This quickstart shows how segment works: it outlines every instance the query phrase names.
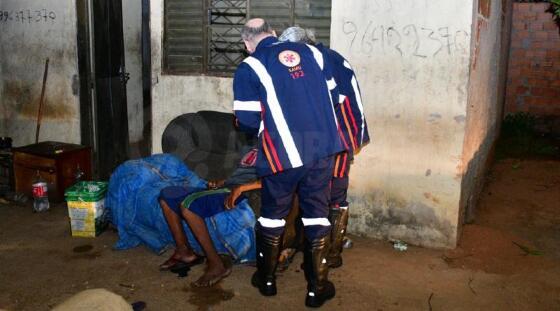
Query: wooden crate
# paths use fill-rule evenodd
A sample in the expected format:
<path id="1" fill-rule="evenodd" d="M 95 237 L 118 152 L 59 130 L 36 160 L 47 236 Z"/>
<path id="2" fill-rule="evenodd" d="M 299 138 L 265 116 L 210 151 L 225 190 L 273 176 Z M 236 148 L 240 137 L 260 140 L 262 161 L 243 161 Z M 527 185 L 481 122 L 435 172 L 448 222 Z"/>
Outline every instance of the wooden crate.
<path id="1" fill-rule="evenodd" d="M 49 141 L 13 149 L 13 156 L 15 183 L 15 191 L 22 192 L 32 196 L 32 184 L 38 171 L 41 176 L 48 184 L 49 200 L 56 203 L 64 201 L 64 191 L 75 182 L 75 175 L 79 166 L 84 174 L 82 180 L 91 180 L 92 165 L 91 164 L 91 148 L 79 145 L 55 142 Z"/>

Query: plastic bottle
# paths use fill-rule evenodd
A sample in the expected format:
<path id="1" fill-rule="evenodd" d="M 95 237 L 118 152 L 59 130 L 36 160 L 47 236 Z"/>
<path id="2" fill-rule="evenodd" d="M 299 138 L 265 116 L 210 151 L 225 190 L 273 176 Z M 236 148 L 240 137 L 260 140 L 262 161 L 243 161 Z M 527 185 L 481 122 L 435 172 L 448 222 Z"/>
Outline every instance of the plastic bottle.
<path id="1" fill-rule="evenodd" d="M 75 183 L 77 183 L 81 181 L 84 176 L 84 172 L 81 169 L 79 164 L 78 163 L 76 170 L 74 174 L 74 179 Z"/>
<path id="2" fill-rule="evenodd" d="M 43 212 L 49 210 L 48 189 L 47 182 L 41 178 L 39 171 L 37 171 L 34 181 L 32 185 L 33 199 L 34 199 L 33 204 L 33 212 Z"/>

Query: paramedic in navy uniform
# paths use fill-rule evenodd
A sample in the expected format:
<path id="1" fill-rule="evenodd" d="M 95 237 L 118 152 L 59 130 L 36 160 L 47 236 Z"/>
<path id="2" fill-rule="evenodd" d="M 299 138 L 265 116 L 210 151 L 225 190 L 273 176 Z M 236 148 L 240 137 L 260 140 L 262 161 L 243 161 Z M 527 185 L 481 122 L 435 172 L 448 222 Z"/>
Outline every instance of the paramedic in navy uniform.
<path id="1" fill-rule="evenodd" d="M 328 280 L 328 267 L 326 258 L 329 250 L 329 237 L 331 226 L 328 220 L 330 191 L 329 185 L 334 167 L 333 155 L 343 150 L 333 103 L 332 96 L 338 97 L 338 92 L 328 63 L 324 61 L 321 52 L 314 46 L 288 42 L 279 42 L 270 26 L 262 18 L 248 20 L 240 33 L 250 55 L 240 64 L 234 76 L 234 111 L 240 129 L 259 136 L 259 149 L 256 167 L 262 182 L 262 209 L 256 226 L 257 256 L 257 270 L 250 281 L 265 296 L 276 295 L 275 273 L 285 224 L 284 218 L 288 215 L 294 195 L 298 195 L 304 227 L 305 240 L 304 259 L 305 275 L 308 283 L 305 304 L 310 307 L 318 307 L 335 295 L 334 284 Z"/>
<path id="2" fill-rule="evenodd" d="M 345 151 L 336 156 L 331 186 L 330 209 L 329 220 L 332 226 L 330 251 L 327 260 L 329 268 L 336 268 L 342 265 L 341 253 L 343 248 L 343 241 L 346 231 L 348 219 L 348 206 L 347 195 L 349 183 L 349 170 L 355 153 L 359 152 L 362 147 L 370 141 L 368 130 L 366 122 L 358 83 L 354 71 L 346 59 L 335 51 L 315 41 L 315 36 L 312 30 L 294 26 L 286 29 L 279 38 L 280 41 L 298 42 L 312 44 L 320 50 L 324 58 L 330 65 L 339 93 L 337 115 Z"/>

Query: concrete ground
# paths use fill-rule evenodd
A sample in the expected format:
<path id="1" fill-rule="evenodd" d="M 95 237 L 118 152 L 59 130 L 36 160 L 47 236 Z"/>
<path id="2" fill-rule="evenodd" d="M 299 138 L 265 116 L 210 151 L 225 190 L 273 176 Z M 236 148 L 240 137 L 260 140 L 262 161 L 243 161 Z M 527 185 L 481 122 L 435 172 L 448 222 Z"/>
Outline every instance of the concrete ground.
<path id="1" fill-rule="evenodd" d="M 388 242 L 353 236 L 355 247 L 344 252 L 344 266 L 331 272 L 330 276 L 337 288 L 337 296 L 324 306 L 327 310 L 560 310 L 560 162 L 543 160 L 512 160 L 496 162 L 490 173 L 479 207 L 475 223 L 465 226 L 460 246 L 454 250 L 434 250 L 412 247 L 404 252 L 395 251 Z M 141 247 L 126 251 L 112 251 L 111 246 L 117 241 L 117 233 L 109 230 L 96 239 L 71 238 L 65 205 L 54 206 L 51 211 L 43 214 L 32 214 L 30 207 L 0 205 L 0 309 L 17 310 L 47 310 L 79 291 L 90 288 L 105 288 L 123 296 L 128 302 L 145 301 L 148 310 L 298 310 L 304 308 L 305 283 L 303 273 L 299 268 L 302 257 L 298 253 L 292 266 L 278 277 L 279 294 L 275 297 L 265 299 L 249 284 L 254 267 L 236 266 L 231 276 L 212 288 L 198 290 L 189 284 L 202 273 L 202 266 L 195 267 L 185 279 L 168 272 L 159 272 L 157 266 L 170 255 L 158 256 Z"/>

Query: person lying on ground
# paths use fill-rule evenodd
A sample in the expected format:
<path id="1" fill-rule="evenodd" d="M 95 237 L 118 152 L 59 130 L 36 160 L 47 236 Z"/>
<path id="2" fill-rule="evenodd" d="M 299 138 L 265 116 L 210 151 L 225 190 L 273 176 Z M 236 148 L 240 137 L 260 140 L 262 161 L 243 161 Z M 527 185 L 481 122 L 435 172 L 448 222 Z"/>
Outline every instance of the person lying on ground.
<path id="1" fill-rule="evenodd" d="M 245 234 L 253 234 L 254 220 L 252 224 L 247 224 L 247 220 L 252 212 L 247 200 L 241 193 L 261 188 L 259 180 L 230 188 L 215 189 L 199 192 L 191 192 L 186 188 L 178 186 L 173 186 L 162 189 L 160 197 L 160 205 L 176 243 L 176 249 L 172 256 L 160 266 L 161 270 L 183 267 L 189 267 L 202 263 L 204 259 L 202 255 L 206 257 L 207 266 L 203 275 L 192 284 L 198 287 L 212 286 L 231 273 L 231 268 L 225 266 L 218 254 L 228 254 L 235 258 L 236 248 L 254 247 L 254 239 L 249 239 L 253 245 L 247 245 L 243 242 L 239 245 L 227 244 L 219 237 L 219 230 L 213 226 L 208 226 L 205 220 L 209 218 L 222 216 L 219 221 L 211 222 L 217 225 L 236 230 L 248 229 Z M 186 221 L 190 230 L 196 241 L 189 241 L 181 223 L 181 217 Z M 231 211 L 238 212 L 234 214 L 227 215 Z"/>

